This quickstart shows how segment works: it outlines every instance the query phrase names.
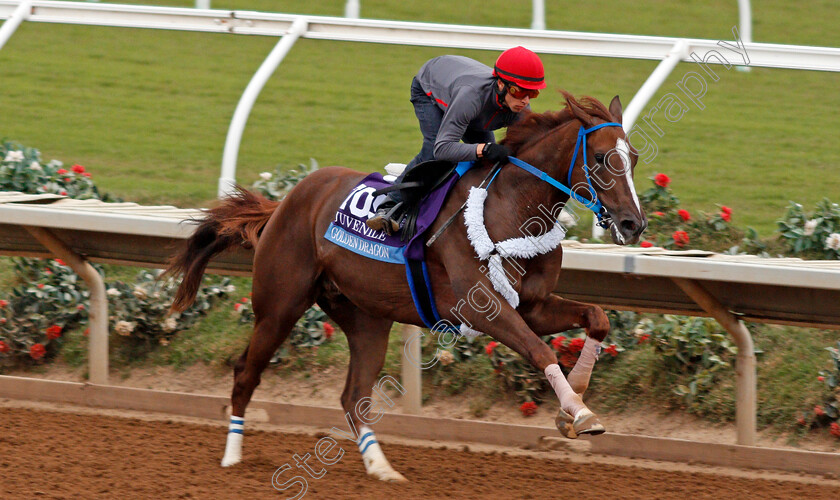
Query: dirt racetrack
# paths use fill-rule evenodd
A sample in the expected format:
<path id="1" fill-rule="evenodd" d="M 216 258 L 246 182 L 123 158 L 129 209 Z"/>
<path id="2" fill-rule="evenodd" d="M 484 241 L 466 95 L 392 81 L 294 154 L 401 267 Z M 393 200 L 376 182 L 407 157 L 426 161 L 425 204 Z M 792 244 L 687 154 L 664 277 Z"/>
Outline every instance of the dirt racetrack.
<path id="1" fill-rule="evenodd" d="M 223 452 L 225 430 L 223 426 L 175 421 L 113 417 L 86 412 L 56 411 L 7 406 L 0 408 L 0 498 L 155 498 L 287 498 L 294 495 L 295 487 L 282 492 L 272 488 L 272 474 L 286 462 L 294 467 L 293 454 L 312 453 L 318 436 L 246 430 L 244 463 L 225 470 L 218 465 Z M 707 499 L 840 499 L 840 483 L 834 479 L 806 478 L 772 479 L 688 470 L 686 466 L 653 468 L 597 462 L 585 463 L 554 458 L 549 450 L 538 453 L 474 452 L 465 446 L 458 450 L 388 444 L 387 439 L 383 447 L 392 464 L 411 481 L 407 484 L 385 484 L 366 477 L 354 444 L 339 441 L 347 454 L 320 479 L 308 478 L 307 498 L 473 498 L 490 499 L 562 497 L 566 498 L 649 499 Z M 283 480 L 293 477 L 292 471 L 286 471 Z"/>

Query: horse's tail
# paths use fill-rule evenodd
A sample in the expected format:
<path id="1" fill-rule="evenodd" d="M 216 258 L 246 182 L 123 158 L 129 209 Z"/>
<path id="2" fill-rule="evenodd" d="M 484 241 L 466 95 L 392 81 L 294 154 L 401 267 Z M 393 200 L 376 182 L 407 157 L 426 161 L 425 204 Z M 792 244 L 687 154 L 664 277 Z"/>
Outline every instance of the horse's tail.
<path id="1" fill-rule="evenodd" d="M 171 258 L 164 275 L 184 275 L 169 312 L 180 312 L 187 308 L 195 299 L 205 270 L 212 257 L 225 250 L 234 246 L 255 247 L 261 231 L 281 202 L 269 200 L 237 185 L 235 193 L 224 199 L 217 207 L 207 210 L 204 218 L 198 220 L 198 227 L 180 251 Z"/>

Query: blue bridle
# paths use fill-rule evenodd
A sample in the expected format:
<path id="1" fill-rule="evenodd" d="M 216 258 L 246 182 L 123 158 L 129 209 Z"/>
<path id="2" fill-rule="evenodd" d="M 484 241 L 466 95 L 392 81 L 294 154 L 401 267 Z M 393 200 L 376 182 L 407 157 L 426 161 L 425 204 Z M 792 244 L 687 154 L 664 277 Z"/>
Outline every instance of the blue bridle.
<path id="1" fill-rule="evenodd" d="M 591 180 L 587 163 L 586 147 L 588 134 L 604 127 L 622 127 L 621 123 L 609 122 L 587 128 L 580 126 L 571 163 L 567 177 L 567 186 L 558 181 L 543 171 L 513 156 L 509 157 L 509 162 L 553 186 L 593 211 L 598 220 L 598 225 L 605 229 L 609 228 L 611 221 L 608 212 L 598 199 Z M 571 179 L 579 149 L 582 149 L 583 169 L 591 200 L 587 200 L 573 192 L 571 188 Z"/>

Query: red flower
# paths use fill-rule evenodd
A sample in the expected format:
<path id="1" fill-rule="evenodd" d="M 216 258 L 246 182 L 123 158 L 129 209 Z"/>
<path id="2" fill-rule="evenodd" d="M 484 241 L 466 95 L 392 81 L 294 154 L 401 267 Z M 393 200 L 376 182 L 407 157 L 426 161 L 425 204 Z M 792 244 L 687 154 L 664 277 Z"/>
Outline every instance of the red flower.
<path id="1" fill-rule="evenodd" d="M 62 190 L 59 194 L 63 196 L 67 196 L 68 193 L 64 190 Z"/>
<path id="2" fill-rule="evenodd" d="M 85 309 L 85 306 L 83 304 L 79 304 L 78 306 L 77 304 L 77 310 L 81 311 Z"/>
<path id="3" fill-rule="evenodd" d="M 66 266 L 66 263 L 61 259 L 55 259 L 54 262 L 59 265 L 62 266 Z"/>
<path id="4" fill-rule="evenodd" d="M 62 168 L 62 169 L 57 170 L 56 174 L 57 173 L 59 175 L 63 175 L 69 173 L 68 170 Z"/>
<path id="5" fill-rule="evenodd" d="M 585 340 L 581 338 L 574 338 L 569 343 L 569 350 L 573 353 L 579 352 L 582 350 L 585 343 Z"/>
<path id="6" fill-rule="evenodd" d="M 822 382 L 826 379 L 822 376 L 818 376 L 817 379 L 818 381 Z"/>
<path id="7" fill-rule="evenodd" d="M 38 285 L 37 283 L 37 288 L 41 289 L 44 288 L 44 284 L 40 283 Z"/>
<path id="8" fill-rule="evenodd" d="M 72 180 L 69 178 L 66 177 L 63 179 L 65 183 L 70 183 Z"/>
<path id="9" fill-rule="evenodd" d="M 559 336 L 551 340 L 551 344 L 555 349 L 559 351 L 563 348 L 564 344 L 563 344 L 567 337 L 563 336 Z"/>
<path id="10" fill-rule="evenodd" d="M 323 327 L 326 338 L 329 339 L 333 337 L 335 330 L 335 328 L 329 323 L 324 323 Z"/>
<path id="11" fill-rule="evenodd" d="M 654 180 L 655 184 L 659 186 L 664 188 L 668 187 L 669 184 L 671 180 L 670 179 L 666 174 L 660 173 L 655 176 Z"/>
<path id="12" fill-rule="evenodd" d="M 499 343 L 495 341 L 490 341 L 485 348 L 487 355 L 492 355 L 493 350 L 499 345 Z"/>
<path id="13" fill-rule="evenodd" d="M 90 174 L 91 173 L 85 172 L 81 174 L 84 175 L 82 176 L 89 178 L 93 176 Z"/>
<path id="14" fill-rule="evenodd" d="M 731 213 L 723 212 L 721 212 L 720 216 L 724 221 L 729 222 L 730 222 L 731 218 Z"/>
<path id="15" fill-rule="evenodd" d="M 611 344 L 610 346 L 604 349 L 604 351 L 608 353 L 612 356 L 614 357 L 618 355 L 617 347 L 615 344 Z"/>
<path id="16" fill-rule="evenodd" d="M 8 305 L 8 301 L 0 299 L 0 308 L 6 307 Z"/>
<path id="17" fill-rule="evenodd" d="M 730 215 L 732 214 L 732 209 L 726 206 L 721 206 L 721 210 L 723 214 L 724 213 Z"/>
<path id="18" fill-rule="evenodd" d="M 804 417 L 800 417 L 796 419 L 798 424 L 803 426 L 807 425 L 807 423 Z"/>
<path id="19" fill-rule="evenodd" d="M 678 209 L 678 214 L 683 221 L 688 221 L 692 218 L 690 214 L 687 210 L 681 209 L 679 211 Z"/>
<path id="20" fill-rule="evenodd" d="M 654 212 L 654 215 L 657 216 L 661 217 L 665 215 L 664 213 L 660 211 L 658 211 Z"/>
<path id="21" fill-rule="evenodd" d="M 39 343 L 35 343 L 30 349 L 30 356 L 36 360 L 42 358 L 46 354 L 46 350 L 44 346 Z"/>
<path id="22" fill-rule="evenodd" d="M 46 329 L 46 334 L 48 339 L 52 340 L 61 337 L 62 327 L 57 325 L 52 325 Z"/>
<path id="23" fill-rule="evenodd" d="M 240 303 L 236 303 L 234 306 L 234 310 L 237 311 L 239 311 L 242 306 L 242 304 Z"/>
<path id="24" fill-rule="evenodd" d="M 814 413 L 819 416 L 824 416 L 825 414 L 825 412 L 821 406 L 815 406 L 814 409 Z"/>
<path id="25" fill-rule="evenodd" d="M 90 328 L 88 328 L 84 330 L 83 335 L 85 336 L 89 336 L 90 332 Z"/>
<path id="26" fill-rule="evenodd" d="M 538 407 L 533 401 L 529 401 L 522 404 L 519 409 L 525 417 L 533 416 L 536 412 Z"/>
<path id="27" fill-rule="evenodd" d="M 240 302 L 243 303 L 248 303 L 249 298 L 242 298 Z"/>
<path id="28" fill-rule="evenodd" d="M 8 320 L 4 317 L 0 317 L 0 325 L 5 324 L 7 321 Z"/>
<path id="29" fill-rule="evenodd" d="M 684 231 L 675 231 L 672 236 L 674 241 L 677 246 L 682 247 L 689 243 L 690 240 L 688 234 Z"/>
<path id="30" fill-rule="evenodd" d="M 85 172 L 85 168 L 83 166 L 76 164 L 72 166 L 72 171 L 80 174 Z"/>
<path id="31" fill-rule="evenodd" d="M 563 352 L 560 357 L 560 362 L 564 367 L 569 368 L 573 368 L 576 363 L 578 359 L 576 355 L 569 352 Z"/>
<path id="32" fill-rule="evenodd" d="M 840 425 L 836 422 L 832 422 L 830 426 L 830 433 L 835 436 L 840 438 Z"/>
<path id="33" fill-rule="evenodd" d="M 650 242 L 645 240 L 640 243 L 640 246 L 643 248 L 649 248 L 654 246 L 653 243 Z"/>
<path id="34" fill-rule="evenodd" d="M 643 334 L 639 339 L 638 343 L 641 344 L 647 342 L 647 341 L 650 337 L 650 334 Z"/>
<path id="35" fill-rule="evenodd" d="M 6 342 L 0 341 L 0 353 L 6 353 L 10 351 L 10 347 L 5 343 Z"/>

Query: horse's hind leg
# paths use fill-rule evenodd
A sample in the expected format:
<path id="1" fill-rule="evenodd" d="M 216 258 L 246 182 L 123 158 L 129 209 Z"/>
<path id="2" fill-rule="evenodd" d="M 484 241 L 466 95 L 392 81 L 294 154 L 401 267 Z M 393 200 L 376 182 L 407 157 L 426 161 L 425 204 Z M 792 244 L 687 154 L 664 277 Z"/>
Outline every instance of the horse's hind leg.
<path id="1" fill-rule="evenodd" d="M 345 331 L 350 351 L 350 362 L 345 387 L 341 397 L 342 406 L 352 422 L 351 434 L 355 429 L 356 442 L 362 455 L 364 465 L 368 474 L 384 481 L 406 481 L 406 479 L 390 465 L 376 439 L 374 432 L 369 426 L 380 418 L 381 414 L 374 401 L 370 398 L 375 384 L 379 397 L 385 399 L 385 404 L 393 406 L 392 402 L 380 389 L 387 383 L 402 388 L 392 377 L 378 377 L 384 363 L 392 321 L 367 315 L 344 298 L 332 302 L 318 301 L 322 308 Z"/>
<path id="2" fill-rule="evenodd" d="M 278 273 L 267 272 L 255 274 L 253 301 L 255 320 L 254 333 L 247 348 L 234 367 L 234 383 L 231 400 L 232 406 L 231 419 L 225 452 L 221 465 L 225 467 L 241 462 L 245 411 L 255 389 L 261 381 L 261 375 L 274 353 L 288 336 L 297 321 L 314 301 L 314 277 L 308 275 L 302 266 L 282 276 Z"/>

